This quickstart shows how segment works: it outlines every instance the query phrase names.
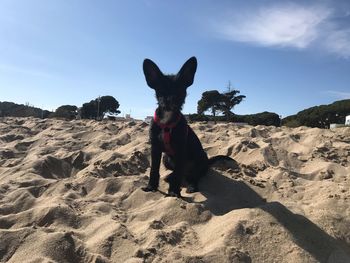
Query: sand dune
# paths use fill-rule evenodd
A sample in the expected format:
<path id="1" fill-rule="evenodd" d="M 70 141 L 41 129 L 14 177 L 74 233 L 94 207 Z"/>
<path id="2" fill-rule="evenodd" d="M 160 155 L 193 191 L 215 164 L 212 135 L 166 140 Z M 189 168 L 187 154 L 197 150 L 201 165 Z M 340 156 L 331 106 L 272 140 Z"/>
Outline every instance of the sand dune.
<path id="1" fill-rule="evenodd" d="M 350 128 L 325 130 L 302 127 L 293 129 L 260 126 L 254 127 L 249 126 L 239 127 L 229 124 L 196 123 L 191 125 L 199 137 L 210 157 L 219 154 L 230 155 L 236 162 L 218 163 L 200 183 L 201 193 L 185 194 L 183 199 L 164 197 L 168 185 L 161 180 L 160 193 L 145 193 L 139 188 L 147 183 L 150 163 L 150 146 L 148 142 L 148 124 L 141 122 L 114 123 L 110 122 L 46 120 L 30 118 L 2 118 L 0 122 L 0 262 L 189 262 L 350 262 Z M 161 177 L 169 172 L 162 166 Z"/>

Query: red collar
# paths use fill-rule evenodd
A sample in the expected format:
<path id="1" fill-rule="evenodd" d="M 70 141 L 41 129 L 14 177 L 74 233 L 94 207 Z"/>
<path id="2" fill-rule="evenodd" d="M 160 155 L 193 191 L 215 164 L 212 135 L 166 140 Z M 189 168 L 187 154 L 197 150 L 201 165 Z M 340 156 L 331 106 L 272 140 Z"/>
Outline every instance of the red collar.
<path id="1" fill-rule="evenodd" d="M 163 152 L 167 153 L 167 154 L 172 156 L 176 153 L 171 145 L 171 136 L 172 130 L 178 123 L 181 119 L 182 118 L 182 114 L 180 112 L 178 115 L 175 120 L 175 121 L 165 124 L 164 124 L 160 122 L 160 118 L 157 116 L 157 112 L 155 110 L 154 117 L 154 121 L 162 130 L 162 135 L 163 145 L 164 147 Z"/>

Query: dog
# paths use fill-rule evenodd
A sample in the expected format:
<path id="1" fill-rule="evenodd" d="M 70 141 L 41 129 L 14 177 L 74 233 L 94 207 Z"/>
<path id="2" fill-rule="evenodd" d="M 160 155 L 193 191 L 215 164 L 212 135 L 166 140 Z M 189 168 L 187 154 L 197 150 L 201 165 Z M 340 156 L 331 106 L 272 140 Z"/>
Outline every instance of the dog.
<path id="1" fill-rule="evenodd" d="M 184 179 L 187 184 L 187 193 L 193 193 L 198 191 L 198 184 L 200 180 L 207 172 L 211 164 L 218 160 L 232 160 L 230 157 L 221 155 L 216 156 L 209 159 L 201 144 L 200 140 L 188 124 L 181 111 L 185 101 L 187 88 L 193 84 L 195 74 L 197 67 L 197 59 L 191 56 L 184 64 L 176 75 L 167 75 L 163 74 L 156 64 L 151 59 L 145 59 L 143 63 L 143 70 L 147 84 L 150 88 L 154 89 L 158 105 L 151 123 L 150 128 L 151 158 L 151 168 L 149 181 L 147 186 L 141 189 L 146 192 L 154 191 L 158 190 L 160 176 L 159 171 L 162 153 L 164 153 L 163 159 L 163 163 L 166 168 L 173 171 L 165 180 L 169 183 L 168 196 L 181 197 L 181 186 Z"/>

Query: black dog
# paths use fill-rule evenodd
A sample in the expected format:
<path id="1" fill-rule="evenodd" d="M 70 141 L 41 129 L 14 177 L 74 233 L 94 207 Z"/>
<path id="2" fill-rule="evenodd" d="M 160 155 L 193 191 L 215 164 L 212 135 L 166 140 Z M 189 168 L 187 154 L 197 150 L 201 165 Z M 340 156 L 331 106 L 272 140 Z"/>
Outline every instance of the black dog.
<path id="1" fill-rule="evenodd" d="M 232 159 L 226 156 L 216 156 L 209 159 L 196 135 L 188 125 L 186 120 L 181 111 L 186 95 L 186 89 L 192 85 L 197 66 L 197 61 L 194 56 L 185 63 L 176 75 L 164 75 L 160 70 L 155 63 L 146 58 L 143 63 L 143 70 L 148 86 L 155 90 L 158 104 L 150 129 L 151 153 L 151 166 L 150 177 L 148 185 L 142 189 L 147 192 L 157 190 L 159 185 L 159 171 L 162 152 L 164 152 L 163 162 L 166 168 L 174 171 L 166 178 L 169 185 L 168 195 L 173 196 L 180 197 L 181 185 L 184 178 L 187 183 L 187 192 L 190 193 L 198 191 L 198 183 L 201 177 L 205 175 L 211 164 L 220 159 Z"/>

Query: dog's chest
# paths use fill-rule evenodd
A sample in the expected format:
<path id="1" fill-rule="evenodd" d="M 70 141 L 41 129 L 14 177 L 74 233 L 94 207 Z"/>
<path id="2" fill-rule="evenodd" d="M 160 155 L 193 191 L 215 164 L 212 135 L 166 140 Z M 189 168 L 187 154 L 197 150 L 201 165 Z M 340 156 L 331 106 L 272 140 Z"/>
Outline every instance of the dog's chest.
<path id="1" fill-rule="evenodd" d="M 153 132 L 151 134 L 154 143 L 158 144 L 160 143 L 163 152 L 167 153 L 169 155 L 174 155 L 177 148 L 178 150 L 180 145 L 185 145 L 187 138 L 188 126 L 181 113 L 177 113 L 177 115 L 174 115 L 174 112 L 168 111 L 164 111 L 159 114 L 155 113 L 154 120 L 152 128 Z"/>
<path id="2" fill-rule="evenodd" d="M 170 128 L 163 128 L 158 135 L 158 139 L 162 146 L 162 151 L 166 153 L 171 155 L 174 154 L 173 145 L 174 141 L 173 134 L 173 130 Z"/>

